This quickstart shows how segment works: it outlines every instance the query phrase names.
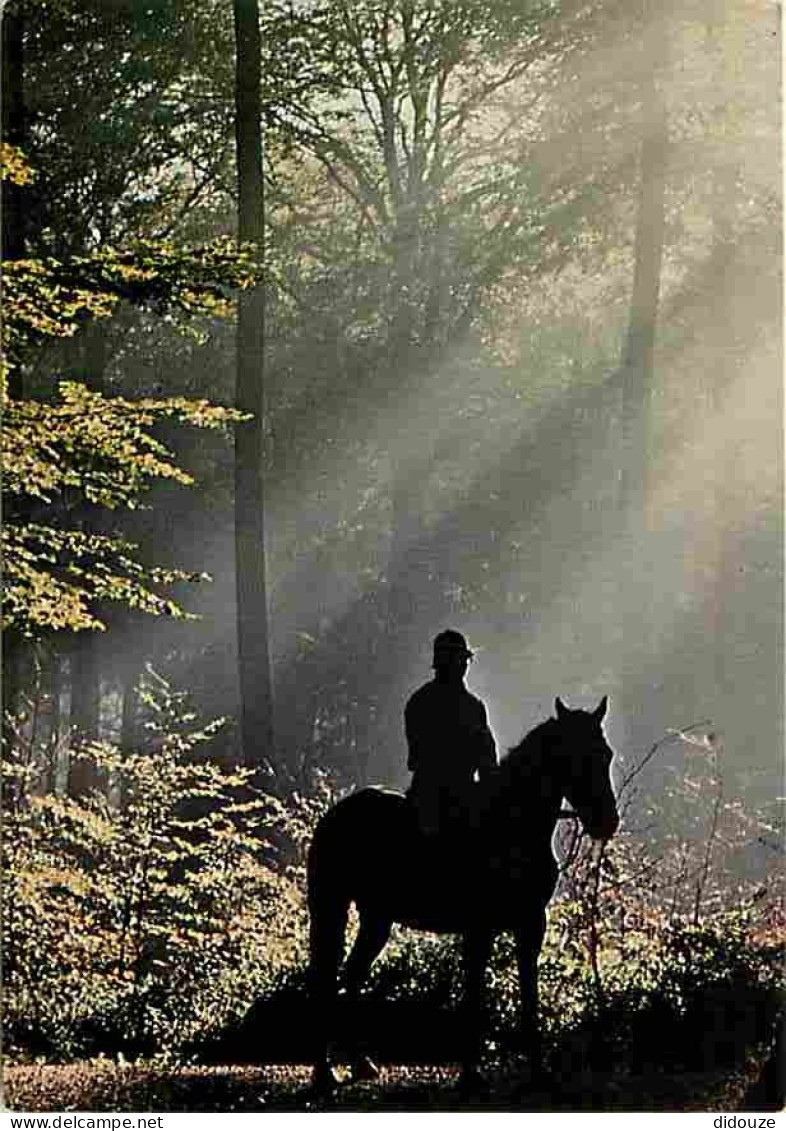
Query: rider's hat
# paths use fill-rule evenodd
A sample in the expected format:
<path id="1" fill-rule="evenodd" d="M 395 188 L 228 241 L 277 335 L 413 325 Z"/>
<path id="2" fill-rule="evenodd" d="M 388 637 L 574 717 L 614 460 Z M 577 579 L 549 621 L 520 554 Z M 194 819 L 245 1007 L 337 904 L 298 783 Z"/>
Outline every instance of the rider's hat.
<path id="1" fill-rule="evenodd" d="M 473 651 L 468 647 L 467 641 L 461 633 L 455 630 L 449 629 L 439 633 L 435 638 L 433 644 L 434 666 L 444 660 L 457 656 L 462 658 L 471 659 L 474 655 Z"/>

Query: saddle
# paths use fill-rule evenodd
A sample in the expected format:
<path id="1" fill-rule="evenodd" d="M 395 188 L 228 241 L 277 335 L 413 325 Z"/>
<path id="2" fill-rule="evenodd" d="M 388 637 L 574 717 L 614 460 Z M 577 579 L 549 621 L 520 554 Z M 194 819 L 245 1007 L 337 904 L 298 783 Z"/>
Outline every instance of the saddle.
<path id="1" fill-rule="evenodd" d="M 480 844 L 475 811 L 452 810 L 438 815 L 436 820 L 424 820 L 424 814 L 408 793 L 405 797 L 408 833 L 407 838 L 411 872 L 419 871 L 424 884 L 431 888 L 435 883 L 453 885 L 453 881 L 464 884 L 478 873 L 485 861 L 486 852 Z"/>

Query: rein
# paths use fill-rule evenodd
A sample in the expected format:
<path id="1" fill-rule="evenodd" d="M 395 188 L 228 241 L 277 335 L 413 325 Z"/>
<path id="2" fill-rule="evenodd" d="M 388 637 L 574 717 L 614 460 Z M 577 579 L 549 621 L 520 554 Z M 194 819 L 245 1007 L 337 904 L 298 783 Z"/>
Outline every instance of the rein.
<path id="1" fill-rule="evenodd" d="M 563 861 L 558 866 L 558 870 L 559 874 L 564 876 L 572 866 L 577 858 L 580 841 L 580 829 L 578 824 L 579 816 L 575 810 L 569 809 L 561 809 L 557 815 L 557 820 L 565 820 L 570 819 L 575 822 L 567 852 Z"/>

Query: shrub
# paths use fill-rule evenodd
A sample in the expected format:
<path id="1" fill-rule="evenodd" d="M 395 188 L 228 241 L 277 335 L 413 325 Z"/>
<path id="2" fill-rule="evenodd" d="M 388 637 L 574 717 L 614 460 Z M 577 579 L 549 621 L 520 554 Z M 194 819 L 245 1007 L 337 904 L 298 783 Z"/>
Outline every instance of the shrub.
<path id="1" fill-rule="evenodd" d="M 147 694 L 152 741 L 143 752 L 125 753 L 107 743 L 91 743 L 76 755 L 93 761 L 107 783 L 107 790 L 79 800 L 34 794 L 24 759 L 4 761 L 5 788 L 3 953 L 7 1049 L 37 1050 L 60 1057 L 121 1048 L 127 1050 L 177 1049 L 197 1034 L 223 1024 L 275 981 L 280 971 L 302 959 L 303 909 L 297 868 L 278 866 L 272 839 L 282 840 L 290 820 L 284 803 L 255 789 L 250 769 L 224 770 L 208 759 L 206 748 L 219 723 L 199 729 L 179 698 L 159 681 L 155 694 Z"/>
<path id="2" fill-rule="evenodd" d="M 105 787 L 81 801 L 34 793 L 34 763 L 19 750 L 4 762 L 5 787 L 3 956 L 7 1050 L 63 1059 L 100 1052 L 226 1054 L 228 1033 L 240 1034 L 236 1053 L 282 1054 L 284 1024 L 302 1030 L 290 1044 L 293 1057 L 304 1052 L 310 1020 L 305 988 L 306 932 L 303 856 L 316 820 L 334 798 L 328 779 L 318 774 L 311 786 L 282 800 L 246 769 L 224 770 L 209 759 L 210 741 L 219 724 L 199 728 L 180 698 L 159 681 L 146 697 L 152 714 L 149 744 L 129 754 L 107 744 L 91 744 L 78 755 L 93 760 Z M 685 899 L 675 899 L 673 873 L 661 889 L 647 845 L 625 831 L 600 856 L 579 843 L 549 916 L 549 926 L 540 961 L 541 1019 L 548 1059 L 563 1079 L 600 1066 L 625 1073 L 654 1068 L 740 1065 L 751 1047 L 769 1041 L 781 1003 L 783 921 L 750 898 L 734 911 L 713 910 L 706 851 L 698 852 L 699 871 L 684 871 Z M 344 1017 L 347 1040 L 362 1027 L 368 1043 L 395 1059 L 455 1059 L 460 1038 L 461 962 L 457 939 L 397 930 L 376 966 L 361 1011 Z M 489 1053 L 502 1061 L 517 1048 L 518 988 L 513 938 L 504 934 L 496 942 L 487 977 Z"/>
<path id="3" fill-rule="evenodd" d="M 541 1021 L 547 1059 L 560 1076 L 591 1068 L 630 1073 L 654 1068 L 722 1069 L 743 1062 L 753 1048 L 771 1041 L 783 992 L 783 949 L 776 941 L 759 938 L 759 919 L 752 908 L 719 914 L 697 926 L 689 921 L 650 914 L 621 935 L 604 933 L 599 957 L 600 989 L 590 961 L 587 925 L 580 905 L 564 897 L 551 906 L 547 933 L 539 963 Z M 401 1002 L 419 1009 L 402 1015 L 408 1024 L 433 1031 L 434 1012 L 460 1017 L 462 984 L 459 943 L 457 939 L 401 933 L 394 937 L 373 971 L 370 994 L 377 1003 Z M 504 933 L 496 941 L 487 975 L 487 1053 L 492 1063 L 517 1051 L 518 983 L 513 936 Z M 399 1054 L 418 1044 L 404 1032 L 397 1043 Z M 365 1033 L 370 1044 L 390 1044 L 387 1034 Z M 445 1050 L 433 1048 L 432 1059 L 443 1059 Z M 365 1021 L 375 1018 L 374 1009 L 365 1011 Z M 449 1024 L 439 1032 L 450 1035 Z"/>

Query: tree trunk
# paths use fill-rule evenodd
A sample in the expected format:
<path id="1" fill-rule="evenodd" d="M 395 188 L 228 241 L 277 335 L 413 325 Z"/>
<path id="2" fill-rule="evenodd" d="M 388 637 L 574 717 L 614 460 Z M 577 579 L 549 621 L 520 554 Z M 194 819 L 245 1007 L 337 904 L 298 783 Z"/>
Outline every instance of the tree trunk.
<path id="1" fill-rule="evenodd" d="M 643 38 L 645 46 L 645 72 L 641 83 L 642 131 L 640 162 L 640 182 L 634 253 L 634 272 L 629 322 L 622 360 L 622 438 L 620 506 L 623 511 L 634 503 L 645 485 L 648 461 L 648 418 L 654 380 L 654 362 L 664 235 L 665 201 L 668 137 L 666 113 L 657 86 L 657 67 L 662 50 L 660 29 L 651 27 Z"/>
<path id="2" fill-rule="evenodd" d="M 74 636 L 70 665 L 71 687 L 70 714 L 71 750 L 82 741 L 99 738 L 100 710 L 100 677 L 96 645 L 93 634 L 80 633 Z M 99 784 L 91 762 L 70 756 L 69 763 L 67 792 L 70 797 L 78 798 L 85 795 Z"/>
<path id="3" fill-rule="evenodd" d="M 655 354 L 663 252 L 668 135 L 666 114 L 657 83 L 664 52 L 664 14 L 656 10 L 653 0 L 642 0 L 641 11 L 645 21 L 641 36 L 640 75 L 637 94 L 641 117 L 638 205 L 634 246 L 634 267 L 629 322 L 620 365 L 621 388 L 618 487 L 614 523 L 620 535 L 620 559 L 636 566 L 627 570 L 624 590 L 615 598 L 619 627 L 620 647 L 617 658 L 617 681 L 616 706 L 620 718 L 625 718 L 625 742 L 633 751 L 648 743 L 647 734 L 642 732 L 640 717 L 643 699 L 652 693 L 650 641 L 655 627 L 647 619 L 658 614 L 651 601 L 653 579 L 647 576 L 645 563 L 657 560 L 644 544 L 650 540 L 647 488 L 649 484 L 653 441 L 651 412 L 655 375 Z"/>
<path id="4" fill-rule="evenodd" d="M 95 643 L 92 637 L 81 633 L 73 638 L 71 657 L 71 699 L 69 721 L 72 732 L 79 738 L 96 739 L 99 735 L 100 709 L 100 680 Z"/>
<path id="5" fill-rule="evenodd" d="M 137 681 L 139 673 L 135 667 L 130 666 L 123 672 L 121 687 L 121 694 L 122 698 L 120 735 L 119 739 L 120 747 L 124 754 L 129 754 L 135 751 L 137 745 L 138 699 Z"/>
<path id="6" fill-rule="evenodd" d="M 71 741 L 94 740 L 100 737 L 101 688 L 98 633 L 90 631 L 73 634 L 70 671 L 71 681 L 70 719 Z M 105 326 L 93 322 L 85 328 L 78 354 L 80 360 L 75 367 L 74 378 L 81 381 L 94 391 L 103 393 L 105 369 L 108 357 L 108 344 Z M 74 797 L 82 796 L 101 783 L 90 762 L 70 759 L 68 778 L 68 795 Z M 79 526 L 91 533 L 101 533 L 101 523 L 97 517 L 88 513 L 80 519 Z"/>
<path id="7" fill-rule="evenodd" d="M 62 658 L 58 649 L 54 646 L 49 653 L 48 668 L 49 724 L 46 747 L 45 792 L 53 794 L 57 793 L 58 775 L 58 767 L 62 724 L 61 715 L 62 677 Z"/>
<path id="8" fill-rule="evenodd" d="M 9 754 L 15 743 L 15 729 L 11 720 L 19 708 L 19 698 L 21 690 L 23 640 L 11 629 L 6 629 L 2 635 L 2 677 L 3 745 L 5 753 Z"/>
<path id="9" fill-rule="evenodd" d="M 2 140 L 23 149 L 25 141 L 25 126 L 23 73 L 23 20 L 17 6 L 10 2 L 2 16 Z M 25 248 L 23 226 L 23 206 L 22 195 L 24 188 L 5 181 L 2 190 L 2 260 L 23 259 Z"/>
<path id="10" fill-rule="evenodd" d="M 251 766 L 266 760 L 274 764 L 273 695 L 268 621 L 265 552 L 265 507 L 263 478 L 264 404 L 263 365 L 264 333 L 264 283 L 241 293 L 238 310 L 236 396 L 237 407 L 253 418 L 237 426 L 235 444 L 235 531 L 238 653 L 241 713 L 241 739 L 244 761 Z M 236 47 L 236 146 L 238 173 L 238 240 L 255 244 L 257 261 L 262 261 L 264 244 L 264 196 L 262 167 L 261 98 L 261 41 L 257 0 L 233 0 Z"/>
<path id="11" fill-rule="evenodd" d="M 139 751 L 140 727 L 140 705 L 138 684 L 140 676 L 139 666 L 133 655 L 122 673 L 120 682 L 121 700 L 121 714 L 119 744 L 122 755 L 126 758 Z M 129 802 L 126 775 L 121 770 L 112 784 L 114 798 L 121 810 L 125 810 Z"/>

